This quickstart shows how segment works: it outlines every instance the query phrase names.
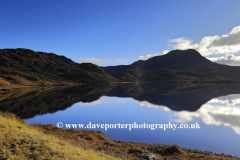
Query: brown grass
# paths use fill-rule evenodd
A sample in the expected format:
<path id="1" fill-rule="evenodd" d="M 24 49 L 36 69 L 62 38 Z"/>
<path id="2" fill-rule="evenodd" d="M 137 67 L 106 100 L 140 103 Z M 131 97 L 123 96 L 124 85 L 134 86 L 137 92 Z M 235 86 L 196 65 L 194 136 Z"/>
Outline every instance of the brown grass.
<path id="1" fill-rule="evenodd" d="M 139 154 L 149 153 L 153 153 L 157 155 L 162 159 L 177 159 L 179 160 L 184 159 L 188 160 L 192 159 L 211 160 L 230 160 L 234 158 L 226 158 L 214 156 L 210 156 L 199 154 L 187 153 L 182 150 L 179 146 L 175 145 L 170 146 L 156 145 L 152 145 L 148 146 L 144 144 L 138 143 L 132 143 L 126 142 L 114 141 L 107 139 L 103 133 L 99 131 L 80 130 L 70 129 L 69 130 L 65 129 L 58 128 L 53 125 L 49 124 L 44 125 L 40 124 L 32 124 L 29 126 L 23 121 L 15 117 L 15 115 L 7 113 L 0 113 L 0 159 L 7 156 L 11 156 L 15 158 L 20 156 L 28 156 L 28 158 L 41 157 L 39 158 L 50 156 L 54 158 L 62 159 L 70 155 L 69 151 L 74 147 L 80 150 L 70 154 L 78 158 L 84 157 L 81 159 L 93 159 L 91 156 L 95 158 L 100 155 L 100 159 L 112 159 L 112 156 L 122 159 L 139 159 Z M 107 153 L 110 156 L 106 156 Z M 77 154 L 80 152 L 82 154 Z M 89 158 L 89 153 L 91 155 Z"/>
<path id="2" fill-rule="evenodd" d="M 91 149 L 87 150 L 84 150 L 83 147 L 74 145 L 65 139 L 65 140 L 52 135 L 48 135 L 29 126 L 23 121 L 16 117 L 12 114 L 8 114 L 4 113 L 5 114 L 0 114 L 0 158 L 1 160 L 16 159 L 24 159 L 22 160 L 29 159 L 35 160 L 50 159 L 70 159 L 68 160 L 77 159 L 86 159 L 84 160 L 93 159 L 91 160 L 100 159 L 115 159 L 117 158 L 104 154 L 106 153 L 92 151 Z"/>

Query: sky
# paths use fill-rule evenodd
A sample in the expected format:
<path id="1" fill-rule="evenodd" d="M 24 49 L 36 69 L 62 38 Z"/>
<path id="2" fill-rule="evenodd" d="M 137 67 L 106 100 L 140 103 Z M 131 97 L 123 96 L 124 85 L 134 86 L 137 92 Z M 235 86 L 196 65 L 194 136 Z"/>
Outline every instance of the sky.
<path id="1" fill-rule="evenodd" d="M 0 49 L 7 48 L 26 48 L 36 51 L 51 52 L 59 55 L 63 55 L 78 63 L 87 62 L 91 62 L 103 66 L 130 64 L 139 59 L 145 60 L 151 57 L 165 54 L 169 51 L 176 49 L 195 49 L 207 58 L 215 62 L 230 65 L 240 65 L 240 0 L 183 0 L 179 1 L 173 0 L 67 0 L 43 0 L 39 1 L 35 0 L 0 0 Z"/>

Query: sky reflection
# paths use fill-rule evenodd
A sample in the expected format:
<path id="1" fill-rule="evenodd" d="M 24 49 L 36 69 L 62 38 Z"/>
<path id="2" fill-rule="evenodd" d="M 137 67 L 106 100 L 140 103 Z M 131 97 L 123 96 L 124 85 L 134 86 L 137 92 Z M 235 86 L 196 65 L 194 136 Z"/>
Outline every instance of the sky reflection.
<path id="1" fill-rule="evenodd" d="M 131 98 L 124 98 L 103 96 L 99 99 L 88 103 L 79 102 L 64 110 L 50 114 L 38 115 L 29 119 L 24 119 L 28 123 L 40 123 L 44 124 L 49 123 L 55 125 L 59 122 L 63 122 L 65 124 L 74 124 L 79 123 L 87 125 L 89 122 L 97 124 L 116 124 L 120 123 L 125 124 L 132 124 L 135 122 L 138 124 L 168 124 L 169 122 L 178 124 L 183 123 L 192 124 L 198 122 L 201 128 L 199 129 L 175 129 L 177 130 L 169 129 L 165 130 L 161 129 L 149 130 L 151 129 L 132 129 L 131 131 L 127 129 L 111 129 L 107 130 L 101 129 L 93 129 L 102 131 L 106 136 L 107 138 L 117 140 L 148 143 L 171 144 L 177 144 L 182 147 L 211 151 L 219 153 L 225 153 L 240 156 L 238 148 L 240 148 L 240 140 L 239 136 L 240 132 L 240 127 L 239 123 L 240 119 L 240 107 L 238 106 L 240 101 L 240 95 L 230 95 L 222 97 L 215 98 L 204 104 L 201 108 L 194 112 L 184 111 L 172 111 L 166 106 L 152 104 L 146 101 L 138 101 Z"/>

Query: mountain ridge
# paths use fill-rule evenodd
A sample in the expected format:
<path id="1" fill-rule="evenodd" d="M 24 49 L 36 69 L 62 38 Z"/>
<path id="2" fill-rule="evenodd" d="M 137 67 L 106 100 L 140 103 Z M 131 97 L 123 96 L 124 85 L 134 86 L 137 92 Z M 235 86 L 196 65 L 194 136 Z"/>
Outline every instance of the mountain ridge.
<path id="1" fill-rule="evenodd" d="M 240 72 L 240 67 L 235 67 L 214 63 L 204 57 L 197 51 L 192 49 L 186 50 L 177 50 L 171 51 L 167 54 L 160 56 L 153 57 L 145 61 L 140 61 L 134 62 L 130 65 L 125 65 L 104 67 L 100 67 L 91 63 L 77 63 L 68 58 L 52 53 L 40 52 L 36 52 L 32 50 L 23 48 L 19 48 L 15 49 L 0 49 L 0 71 L 1 75 L 0 80 L 0 90 L 6 89 L 17 88 L 24 86 L 26 87 L 33 86 L 40 86 L 63 85 L 89 83 L 111 83 L 134 82 L 152 82 L 156 83 L 175 82 L 180 85 L 188 83 L 193 85 L 197 83 L 197 85 L 205 83 L 210 85 L 213 83 L 232 83 L 233 81 L 240 80 L 240 75 L 236 74 Z"/>
<path id="2" fill-rule="evenodd" d="M 73 84 L 82 83 L 103 83 L 118 82 L 118 80 L 107 73 L 98 66 L 94 64 L 88 63 L 79 64 L 64 56 L 60 56 L 53 53 L 40 52 L 36 52 L 32 50 L 28 49 L 20 48 L 15 49 L 0 49 L 0 71 L 1 75 L 0 84 L 0 89 L 17 88 L 20 86 L 26 86 L 57 85 Z"/>
<path id="3" fill-rule="evenodd" d="M 215 63 L 202 56 L 200 53 L 193 49 L 189 49 L 187 50 L 174 50 L 164 55 L 156 56 L 144 61 L 142 60 L 137 61 L 129 65 L 124 67 L 120 65 L 121 66 L 117 66 L 101 67 L 101 68 L 114 77 L 120 78 L 121 80 L 121 76 L 126 70 L 138 67 L 138 68 L 143 70 L 146 72 L 161 70 L 165 69 L 185 71 L 186 72 L 192 72 L 203 75 L 207 76 L 207 77 L 223 79 L 240 80 L 240 76 L 237 74 L 240 73 L 240 67 L 238 66 L 231 66 Z"/>

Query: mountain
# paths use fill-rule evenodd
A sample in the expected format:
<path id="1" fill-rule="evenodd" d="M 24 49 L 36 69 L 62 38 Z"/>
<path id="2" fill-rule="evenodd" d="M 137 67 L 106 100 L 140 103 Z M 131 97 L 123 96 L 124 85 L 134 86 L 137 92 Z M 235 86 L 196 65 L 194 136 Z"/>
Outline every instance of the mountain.
<path id="1" fill-rule="evenodd" d="M 79 64 L 63 56 L 60 56 L 53 53 L 38 52 L 28 49 L 18 48 L 16 49 L 0 49 L 0 71 L 1 75 L 0 80 L 0 91 L 1 93 L 12 88 L 19 88 L 25 86 L 47 86 L 58 85 L 90 83 L 142 82 L 163 83 L 163 82 L 172 83 L 179 85 L 192 86 L 196 87 L 199 86 L 211 85 L 217 83 L 232 83 L 233 81 L 240 80 L 240 67 L 236 67 L 218 64 L 210 61 L 202 56 L 196 51 L 191 49 L 187 50 L 174 50 L 165 55 L 153 57 L 145 61 L 140 60 L 129 65 L 102 67 L 89 63 L 85 63 Z"/>
<path id="2" fill-rule="evenodd" d="M 165 68 L 170 69 L 181 70 L 190 71 L 194 71 L 198 68 L 203 66 L 206 67 L 215 67 L 216 65 L 212 62 L 204 57 L 198 52 L 196 50 L 190 49 L 188 50 L 175 50 L 171 51 L 167 54 L 160 56 L 153 57 L 145 61 L 143 61 L 141 60 L 133 63 L 132 66 L 136 66 L 140 68 L 144 69 L 148 71 L 152 70 L 165 69 Z"/>
<path id="3" fill-rule="evenodd" d="M 107 73 L 102 69 L 98 66 L 90 63 L 84 63 L 80 64 L 72 61 L 72 60 L 65 57 L 57 55 L 53 53 L 37 52 L 27 49 L 20 48 L 16 49 L 0 49 L 0 71 L 1 75 L 0 82 L 0 88 L 11 88 L 19 86 L 49 85 L 52 84 L 57 84 L 88 83 L 102 83 L 117 82 L 118 80 Z"/>
<path id="4" fill-rule="evenodd" d="M 100 67 L 114 77 L 124 80 L 128 79 L 135 81 L 148 81 L 152 82 L 153 80 L 158 81 L 163 80 L 158 77 L 168 77 L 167 80 L 172 79 L 184 79 L 192 76 L 196 77 L 200 77 L 206 80 L 208 79 L 211 80 L 215 79 L 215 80 L 219 79 L 224 80 L 240 80 L 240 67 L 236 66 L 230 66 L 219 64 L 212 62 L 201 55 L 200 53 L 193 49 L 186 50 L 175 50 L 171 51 L 167 54 L 160 56 L 156 56 L 144 61 L 140 60 L 135 62 L 130 65 L 111 66 L 107 67 Z M 149 77 L 149 74 L 152 74 L 154 78 L 150 79 L 145 77 Z M 169 71 L 166 74 L 166 68 Z M 161 76 L 157 75 L 164 74 Z"/>

